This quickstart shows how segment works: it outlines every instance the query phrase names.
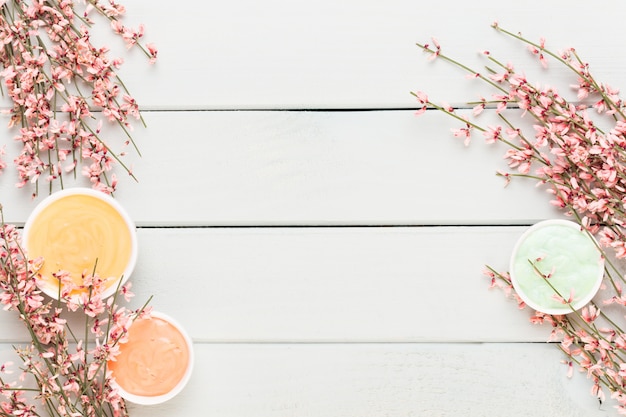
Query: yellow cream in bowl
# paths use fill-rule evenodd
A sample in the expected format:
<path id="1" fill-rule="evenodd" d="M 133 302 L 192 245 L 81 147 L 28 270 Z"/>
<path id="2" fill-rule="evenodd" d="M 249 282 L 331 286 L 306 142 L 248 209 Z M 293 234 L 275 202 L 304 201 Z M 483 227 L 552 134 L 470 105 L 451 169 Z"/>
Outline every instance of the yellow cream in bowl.
<path id="1" fill-rule="evenodd" d="M 82 285 L 82 276 L 91 274 L 95 271 L 101 278 L 106 279 L 104 297 L 111 295 L 117 287 L 120 278 L 127 279 L 134 266 L 136 258 L 136 240 L 134 226 L 115 200 L 106 194 L 91 189 L 69 189 L 52 194 L 37 207 L 25 225 L 23 239 L 24 245 L 30 258 L 43 257 L 44 262 L 39 272 L 41 289 L 50 296 L 56 298 L 59 292 L 58 281 L 52 274 L 62 270 L 69 272 L 75 285 Z"/>

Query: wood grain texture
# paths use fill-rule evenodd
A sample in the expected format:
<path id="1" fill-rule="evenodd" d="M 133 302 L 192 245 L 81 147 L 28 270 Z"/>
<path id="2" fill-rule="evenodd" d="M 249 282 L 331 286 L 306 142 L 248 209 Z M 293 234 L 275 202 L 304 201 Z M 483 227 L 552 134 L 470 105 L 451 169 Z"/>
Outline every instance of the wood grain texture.
<path id="1" fill-rule="evenodd" d="M 120 186 L 116 196 L 139 226 L 270 225 L 357 225 L 526 224 L 558 215 L 548 203 L 549 195 L 529 181 L 522 180 L 505 188 L 503 180 L 495 175 L 497 169 L 507 169 L 503 159 L 504 149 L 487 146 L 479 134 L 467 149 L 459 138 L 453 138 L 449 128 L 457 125 L 450 119 L 434 111 L 417 118 L 412 111 L 334 112 L 262 112 L 146 112 L 147 129 L 136 129 L 135 137 L 143 156 L 139 158 L 130 150 L 127 160 L 139 182 L 135 182 L 119 170 Z M 31 200 L 31 189 L 15 189 L 15 171 L 10 165 L 0 183 L 7 221 L 22 224 L 34 206 L 46 193 L 46 183 L 42 182 L 40 199 Z M 14 157 L 18 150 L 9 144 L 7 154 Z M 65 178 L 66 185 L 76 183 L 70 178 Z"/>
<path id="2" fill-rule="evenodd" d="M 459 71 L 442 62 L 429 63 L 416 46 L 415 42 L 429 42 L 432 35 L 442 42 L 445 51 L 480 70 L 485 63 L 477 54 L 487 48 L 504 61 L 519 64 L 531 76 L 542 73 L 523 46 L 494 33 L 490 26 L 496 20 L 514 32 L 520 31 L 535 41 L 544 36 L 556 51 L 574 45 L 604 82 L 617 86 L 626 85 L 626 80 L 620 58 L 622 17 L 626 11 L 626 5 L 618 0 L 603 1 L 592 8 L 584 0 L 546 2 L 534 0 L 516 4 L 494 0 L 475 2 L 433 2 L 426 6 L 407 0 L 376 1 L 372 0 L 322 0 L 311 3 L 283 0 L 269 0 L 261 3 L 250 0 L 238 0 L 217 4 L 195 0 L 180 7 L 156 6 L 154 2 L 133 2 L 126 5 L 129 13 L 125 23 L 132 26 L 142 23 L 146 25 L 146 39 L 155 43 L 160 49 L 157 64 L 150 67 L 139 51 L 127 55 L 121 41 L 112 37 L 106 24 L 102 26 L 102 41 L 127 60 L 121 74 L 132 92 L 144 107 L 154 109 L 198 109 L 407 108 L 416 106 L 408 91 L 425 88 L 450 103 L 462 103 L 476 98 L 475 90 Z M 555 79 L 568 75 L 566 70 L 553 66 Z M 583 15 L 587 17 L 583 29 L 573 29 Z"/>
<path id="3" fill-rule="evenodd" d="M 126 62 L 120 73 L 133 94 L 146 109 L 282 109 L 407 108 L 416 107 L 409 91 L 422 88 L 455 105 L 476 99 L 475 84 L 468 83 L 461 72 L 442 62 L 429 62 L 414 44 L 430 42 L 432 36 L 437 37 L 448 53 L 480 71 L 485 64 L 477 52 L 489 50 L 504 62 L 512 61 L 533 79 L 546 76 L 522 45 L 495 33 L 490 26 L 495 21 L 514 32 L 521 32 L 536 42 L 544 36 L 555 51 L 574 46 L 603 82 L 616 86 L 625 85 L 626 79 L 619 56 L 623 49 L 621 39 L 621 17 L 626 13 L 626 5 L 618 0 L 603 1 L 590 8 L 584 0 L 529 1 L 515 5 L 495 0 L 476 2 L 433 2 L 426 7 L 409 0 L 393 0 L 382 3 L 374 0 L 321 0 L 311 4 L 300 1 L 273 0 L 260 3 L 250 0 L 239 0 L 217 5 L 209 2 L 193 1 L 182 7 L 155 6 L 155 2 L 135 2 L 127 5 L 128 15 L 124 22 L 129 26 L 146 25 L 146 40 L 159 46 L 159 60 L 151 67 L 139 50 L 126 51 L 122 41 L 111 34 L 106 23 L 95 26 L 93 39 L 112 48 L 113 56 L 122 56 Z M 552 65 L 550 80 L 566 88 L 570 82 L 559 82 L 570 76 L 568 70 Z M 572 28 L 583 14 L 588 17 L 582 30 Z"/>
<path id="4" fill-rule="evenodd" d="M 615 416 L 609 405 L 601 408 L 592 396 L 581 396 L 572 388 L 582 386 L 566 378 L 558 353 L 546 344 L 524 346 L 465 344 L 441 345 L 437 344 L 391 345 L 201 345 L 197 347 L 202 359 L 197 368 L 200 372 L 192 376 L 193 388 L 169 405 L 155 409 L 137 407 L 133 411 L 136 416 L 165 415 L 187 411 L 199 415 L 193 403 L 195 398 L 205 397 L 203 415 L 237 416 L 246 415 L 280 417 L 295 416 L 406 416 L 417 415 L 440 416 L 460 415 L 491 416 L 505 410 L 515 416 Z M 510 367 L 511 361 L 527 364 L 507 378 L 501 376 Z M 514 389 L 506 380 L 516 380 Z"/>
<path id="5" fill-rule="evenodd" d="M 133 134 L 144 157 L 128 156 L 139 183 L 122 176 L 116 196 L 139 226 L 140 256 L 132 281 L 137 305 L 153 294 L 153 306 L 179 320 L 193 337 L 197 363 L 190 384 L 178 398 L 157 407 L 131 406 L 132 416 L 314 417 L 421 416 L 615 416 L 611 401 L 599 407 L 583 374 L 568 381 L 558 348 L 545 342 L 549 330 L 528 324 L 529 311 L 520 311 L 499 292 L 490 291 L 481 271 L 486 262 L 503 271 L 515 241 L 529 223 L 561 215 L 549 205 L 547 193 L 522 181 L 505 188 L 494 172 L 505 167 L 501 149 L 486 147 L 478 136 L 468 149 L 450 134 L 451 120 L 433 111 L 416 119 L 411 91 L 426 90 L 433 100 L 464 107 L 484 91 L 443 60 L 428 61 L 415 45 L 436 36 L 446 52 L 481 70 L 485 62 L 478 52 L 486 49 L 526 72 L 531 80 L 552 83 L 565 92 L 571 80 L 568 70 L 554 65 L 543 71 L 520 44 L 495 33 L 489 26 L 494 20 L 537 41 L 542 35 L 555 50 L 574 45 L 601 81 L 617 87 L 626 85 L 622 29 L 626 2 L 610 0 L 592 5 L 581 0 L 506 2 L 493 0 L 422 3 L 406 0 L 231 1 L 218 3 L 193 0 L 173 8 L 169 2 L 128 2 L 126 25 L 146 24 L 146 38 L 159 46 L 159 61 L 151 67 L 137 50 L 128 53 L 103 24 L 93 34 L 127 62 L 119 73 L 143 108 L 148 129 L 137 128 Z M 0 178 L 0 197 L 7 221 L 21 225 L 46 192 L 33 201 L 30 189 L 14 189 L 16 178 L 10 167 Z M 0 312 L 0 358 L 5 358 L 13 345 L 28 339 L 12 313 Z M 0 134 L 9 163 L 18 152 L 11 129 Z M 68 178 L 66 186 L 86 185 Z"/>
<path id="6" fill-rule="evenodd" d="M 602 406 L 588 393 L 587 381 L 582 374 L 568 380 L 560 354 L 554 347 L 545 344 L 219 344 L 195 343 L 194 348 L 196 359 L 194 372 L 186 389 L 169 402 L 156 406 L 129 406 L 132 417 L 156 417 L 176 415 L 237 417 L 245 416 L 272 417 L 308 416 L 312 417 L 449 416 L 457 415 L 486 417 L 504 413 L 521 417 L 532 416 L 611 417 L 617 415 L 608 403 Z M 0 358 L 10 357 L 10 346 L 0 344 Z"/>
<path id="7" fill-rule="evenodd" d="M 195 341 L 229 342 L 545 342 L 551 329 L 528 324 L 529 311 L 521 311 L 499 291 L 489 291 L 489 281 L 481 274 L 487 262 L 497 269 L 505 270 L 514 243 L 525 227 L 400 227 L 384 228 L 254 228 L 140 229 L 138 265 L 131 278 L 138 308 L 153 294 L 152 307 L 179 319 Z M 0 318 L 0 341 L 19 341 L 21 331 L 13 315 L 3 314 Z"/>

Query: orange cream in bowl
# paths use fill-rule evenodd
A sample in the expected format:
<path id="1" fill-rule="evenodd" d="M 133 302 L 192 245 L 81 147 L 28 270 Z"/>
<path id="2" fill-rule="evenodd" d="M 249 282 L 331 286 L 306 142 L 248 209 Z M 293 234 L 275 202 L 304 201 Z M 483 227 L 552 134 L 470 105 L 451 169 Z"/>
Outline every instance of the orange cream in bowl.
<path id="1" fill-rule="evenodd" d="M 120 352 L 114 359 L 109 361 L 107 366 L 111 373 L 114 383 L 123 398 L 134 403 L 149 405 L 161 403 L 170 399 L 176 395 L 183 389 L 191 375 L 194 360 L 191 340 L 179 324 L 170 317 L 161 313 L 152 312 L 149 318 L 137 318 L 129 328 L 127 341 L 120 345 Z"/>
<path id="2" fill-rule="evenodd" d="M 73 283 L 78 286 L 82 284 L 83 275 L 91 275 L 94 271 L 105 280 L 104 298 L 112 295 L 120 284 L 118 280 L 126 281 L 134 268 L 137 256 L 137 243 L 134 223 L 119 203 L 110 196 L 99 191 L 86 188 L 72 188 L 53 193 L 37 205 L 25 224 L 23 234 L 23 244 L 30 258 L 43 257 L 44 261 L 39 273 L 39 286 L 42 291 L 53 298 L 58 298 L 59 290 L 59 280 L 52 275 L 60 270 L 69 272 Z"/>

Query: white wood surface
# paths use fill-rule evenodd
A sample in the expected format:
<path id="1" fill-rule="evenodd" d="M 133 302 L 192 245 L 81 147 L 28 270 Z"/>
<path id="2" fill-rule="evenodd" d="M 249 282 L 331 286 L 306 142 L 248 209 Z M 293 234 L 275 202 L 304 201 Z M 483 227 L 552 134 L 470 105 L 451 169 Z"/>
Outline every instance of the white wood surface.
<path id="1" fill-rule="evenodd" d="M 142 153 L 141 159 L 129 155 L 138 183 L 119 171 L 122 181 L 117 196 L 139 226 L 172 225 L 349 225 L 526 224 L 557 214 L 548 203 L 549 195 L 529 182 L 514 183 L 505 188 L 503 179 L 495 176 L 496 170 L 507 168 L 501 157 L 503 151 L 484 145 L 478 137 L 474 146 L 465 148 L 460 140 L 448 137 L 450 121 L 439 113 L 417 118 L 412 110 L 402 111 L 337 112 L 148 112 L 144 115 L 149 129 L 137 129 L 135 137 Z M 8 171 L 0 186 L 0 191 L 12 204 L 4 204 L 7 221 L 23 223 L 34 204 L 29 191 L 15 188 L 14 172 Z"/>
<path id="2" fill-rule="evenodd" d="M 527 323 L 528 312 L 521 312 L 499 292 L 490 291 L 481 270 L 486 263 L 505 270 L 514 241 L 534 221 L 559 215 L 548 203 L 549 195 L 526 182 L 507 186 L 493 174 L 504 167 L 500 150 L 485 146 L 478 137 L 468 149 L 450 135 L 452 121 L 432 111 L 416 119 L 410 90 L 428 90 L 432 97 L 458 104 L 474 99 L 479 93 L 459 72 L 441 62 L 428 62 L 414 44 L 435 35 L 449 52 L 478 67 L 482 62 L 476 52 L 487 48 L 522 65 L 531 63 L 523 47 L 495 33 L 489 26 L 492 20 L 536 38 L 544 35 L 555 49 L 572 45 L 590 62 L 599 78 L 617 87 L 626 85 L 626 68 L 622 31 L 626 3 L 616 0 L 593 4 L 577 0 L 545 2 L 459 1 L 422 3 L 405 0 L 377 1 L 360 0 L 187 2 L 176 6 L 164 1 L 126 1 L 130 23 L 145 23 L 148 39 L 159 46 L 159 61 L 151 67 L 135 52 L 128 56 L 121 75 L 144 109 L 148 128 L 133 132 L 144 157 L 130 156 L 139 184 L 123 177 L 117 197 L 139 225 L 140 258 L 132 279 L 137 303 L 154 294 L 153 307 L 176 317 L 192 335 L 197 361 L 192 379 L 182 395 L 159 407 L 132 406 L 132 416 L 291 416 L 320 417 L 349 416 L 616 416 L 610 401 L 600 407 L 583 375 L 567 380 L 557 347 L 545 343 L 548 330 Z M 32 200 L 28 189 L 14 189 L 15 175 L 10 169 L 0 177 L 0 198 L 7 220 L 21 225 L 40 198 Z M 0 316 L 0 357 L 26 338 L 14 317 L 4 311 Z M 556 68 L 546 73 L 529 64 L 528 74 L 568 86 L 565 71 Z M 7 130 L 0 135 L 10 157 L 18 151 Z M 119 41 L 104 31 L 97 35 L 122 52 Z"/>
<path id="3" fill-rule="evenodd" d="M 216 3 L 195 1 L 183 7 L 170 7 L 168 2 L 160 1 L 164 6 L 154 7 L 155 2 L 127 2 L 131 22 L 147 24 L 146 38 L 160 46 L 160 63 L 147 72 L 141 56 L 128 58 L 124 74 L 133 92 L 145 107 L 163 109 L 233 109 L 320 108 L 324 109 L 413 107 L 408 91 L 427 87 L 434 92 L 443 92 L 442 99 L 452 102 L 465 102 L 473 91 L 457 70 L 444 65 L 431 65 L 415 46 L 415 42 L 427 42 L 433 36 L 438 37 L 446 49 L 470 63 L 480 63 L 476 53 L 488 49 L 514 62 L 528 61 L 526 51 L 517 44 L 497 35 L 490 26 L 495 20 L 515 31 L 520 31 L 537 40 L 543 35 L 555 49 L 573 46 L 592 63 L 605 82 L 623 86 L 626 80 L 619 56 L 624 47 L 620 41 L 622 20 L 626 7 L 620 0 L 607 0 L 591 8 L 584 0 L 529 1 L 512 4 L 496 0 L 435 2 L 423 4 L 407 0 L 390 0 L 383 2 L 372 0 L 320 0 L 313 3 L 303 1 L 269 0 L 262 2 L 243 0 Z M 584 18 L 584 29 L 574 29 Z M 559 69 L 557 76 L 567 73 Z"/>
<path id="4" fill-rule="evenodd" d="M 577 374 L 571 379 L 566 378 L 564 365 L 559 363 L 560 355 L 552 345 L 540 344 L 384 344 L 247 344 L 196 344 L 197 365 L 187 388 L 173 400 L 157 406 L 141 406 L 130 404 L 130 414 L 135 417 L 183 415 L 204 416 L 249 416 L 269 417 L 318 416 L 360 416 L 365 417 L 419 415 L 440 417 L 454 415 L 491 416 L 498 411 L 511 410 L 510 414 L 518 416 L 549 416 L 598 417 L 611 415 L 611 407 L 587 401 L 585 377 Z M 0 344 L 0 357 L 11 354 L 9 346 Z M 516 367 L 517 362 L 533 365 Z"/>
<path id="5" fill-rule="evenodd" d="M 528 312 L 521 312 L 500 291 L 489 291 L 489 280 L 481 274 L 485 262 L 490 262 L 494 268 L 505 269 L 507 257 L 524 227 L 426 227 L 314 228 L 239 228 L 139 229 L 139 263 L 132 279 L 137 308 L 152 294 L 154 308 L 177 317 L 197 341 L 209 343 L 238 342 L 356 343 L 365 342 L 545 342 L 548 336 L 547 329 L 527 325 Z M 0 342 L 19 340 L 20 326 L 17 322 L 0 335 Z M 441 251 L 446 251 L 454 262 L 446 262 Z"/>

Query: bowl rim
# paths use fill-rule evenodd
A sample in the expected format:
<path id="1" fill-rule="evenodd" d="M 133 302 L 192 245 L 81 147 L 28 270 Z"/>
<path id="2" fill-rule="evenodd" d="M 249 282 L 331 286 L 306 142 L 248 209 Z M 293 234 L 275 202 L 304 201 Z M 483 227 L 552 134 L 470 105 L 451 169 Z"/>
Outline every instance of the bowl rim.
<path id="1" fill-rule="evenodd" d="M 28 217 L 24 225 L 22 233 L 22 244 L 28 253 L 28 235 L 33 223 L 40 213 L 44 211 L 49 205 L 59 200 L 69 196 L 78 195 L 84 195 L 96 198 L 113 207 L 121 216 L 126 224 L 130 233 L 131 245 L 131 253 L 129 261 L 125 268 L 119 284 L 109 286 L 102 294 L 102 298 L 105 299 L 115 294 L 116 290 L 127 282 L 134 270 L 136 266 L 138 255 L 138 241 L 136 233 L 136 225 L 124 207 L 116 200 L 111 196 L 101 191 L 85 187 L 72 187 L 56 191 L 46 197 L 38 203 Z M 41 280 L 37 280 L 37 285 L 40 290 L 53 299 L 58 299 L 58 289 L 56 286 L 44 285 Z"/>
<path id="2" fill-rule="evenodd" d="M 152 396 L 146 396 L 129 393 L 120 385 L 117 382 L 113 371 L 111 371 L 111 384 L 119 393 L 121 397 L 130 402 L 140 405 L 154 405 L 163 403 L 173 398 L 181 392 L 187 384 L 193 372 L 195 358 L 192 339 L 182 325 L 175 319 L 171 316 L 162 312 L 152 310 L 147 319 L 160 319 L 166 321 L 179 331 L 186 343 L 188 350 L 188 363 L 184 374 L 177 384 L 171 390 L 164 394 Z M 129 330 L 133 327 L 131 323 Z M 121 344 L 120 349 L 122 348 L 123 344 Z"/>
<path id="3" fill-rule="evenodd" d="M 509 273 L 513 287 L 522 300 L 530 307 L 545 314 L 558 315 L 562 315 L 572 313 L 582 308 L 588 304 L 598 292 L 602 284 L 605 271 L 605 260 L 599 248 L 600 247 L 595 237 L 590 233 L 586 233 L 581 227 L 580 223 L 565 219 L 546 219 L 538 222 L 529 227 L 517 240 L 512 251 L 509 264 Z M 577 301 L 571 305 L 564 304 L 562 308 L 550 308 L 542 306 L 530 298 L 521 288 L 517 279 L 514 266 L 515 258 L 520 247 L 529 236 L 537 230 L 543 228 L 548 227 L 554 225 L 562 225 L 576 230 L 587 235 L 593 242 L 596 246 L 599 258 L 598 265 L 599 272 L 597 277 L 591 290 Z"/>

